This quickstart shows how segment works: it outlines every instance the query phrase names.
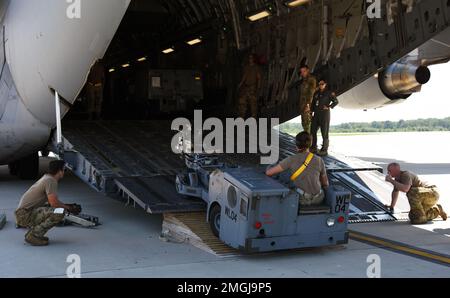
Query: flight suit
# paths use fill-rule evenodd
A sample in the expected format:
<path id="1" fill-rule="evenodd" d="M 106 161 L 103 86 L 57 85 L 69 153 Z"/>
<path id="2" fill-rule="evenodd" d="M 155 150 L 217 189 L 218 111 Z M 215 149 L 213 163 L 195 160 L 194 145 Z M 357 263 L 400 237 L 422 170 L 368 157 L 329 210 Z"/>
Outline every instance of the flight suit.
<path id="1" fill-rule="evenodd" d="M 250 106 L 250 110 L 252 118 L 257 118 L 258 110 L 258 88 L 261 78 L 261 72 L 259 66 L 255 65 L 247 65 L 244 70 L 243 79 L 243 83 L 240 90 L 239 99 L 239 113 L 240 117 L 245 118 L 246 116 L 248 105 Z"/>
<path id="2" fill-rule="evenodd" d="M 311 122 L 312 120 L 311 111 L 307 110 L 307 105 L 311 106 L 314 94 L 317 88 L 317 81 L 315 77 L 311 75 L 307 76 L 309 77 L 303 79 L 300 85 L 300 113 L 302 121 L 302 126 L 304 130 L 309 133 L 311 132 Z"/>
<path id="3" fill-rule="evenodd" d="M 429 186 L 425 187 L 412 187 L 407 194 L 408 202 L 409 200 L 410 208 L 409 217 L 412 224 L 424 224 L 439 217 L 440 213 L 439 209 L 436 205 L 439 199 L 439 194 L 435 186 Z"/>
<path id="4" fill-rule="evenodd" d="M 311 128 L 311 133 L 313 138 L 312 149 L 313 151 L 317 150 L 317 141 L 318 143 L 317 134 L 318 130 L 320 127 L 323 141 L 322 151 L 327 152 L 329 147 L 329 136 L 330 120 L 331 116 L 330 110 L 337 106 L 339 103 L 334 93 L 328 90 L 324 90 L 322 93 L 319 89 L 314 95 L 311 110 L 312 108 L 313 116 Z"/>

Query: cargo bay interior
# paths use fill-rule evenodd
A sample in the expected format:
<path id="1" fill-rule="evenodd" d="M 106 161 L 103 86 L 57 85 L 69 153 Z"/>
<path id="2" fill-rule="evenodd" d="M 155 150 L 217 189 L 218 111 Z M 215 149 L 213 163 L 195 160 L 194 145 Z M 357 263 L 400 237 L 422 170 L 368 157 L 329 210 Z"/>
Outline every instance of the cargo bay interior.
<path id="1" fill-rule="evenodd" d="M 243 67 L 247 61 L 248 54 L 255 53 L 263 74 L 259 97 L 260 117 L 278 117 L 282 123 L 299 115 L 298 88 L 298 67 L 306 62 L 316 75 L 327 78 L 331 89 L 340 95 L 380 73 L 385 67 L 394 63 L 432 38 L 446 28 L 439 1 L 433 2 L 420 2 L 409 11 L 406 5 L 401 6 L 402 10 L 387 11 L 381 18 L 368 19 L 365 13 L 370 3 L 350 0 L 296 1 L 272 0 L 170 0 L 132 0 L 127 12 L 104 57 L 106 79 L 104 91 L 103 115 L 105 119 L 143 119 L 168 118 L 174 114 L 185 114 L 197 107 L 214 116 L 236 116 L 238 87 Z M 78 117 L 76 112 L 83 110 L 80 104 L 71 113 L 70 117 Z M 405 30 L 402 26 L 406 21 L 413 30 Z M 385 34 L 371 34 L 374 32 L 385 32 Z M 365 98 L 364 90 L 360 97 Z"/>
<path id="2" fill-rule="evenodd" d="M 233 115 L 234 95 L 240 74 L 241 56 L 233 41 L 231 28 L 227 24 L 225 9 L 220 1 L 183 1 L 133 0 L 123 20 L 102 61 L 105 74 L 104 97 L 102 108 L 102 118 L 108 120 L 137 120 L 166 118 L 176 115 L 186 115 L 186 112 L 199 108 L 216 116 Z M 72 112 L 68 115 L 68 119 L 85 119 L 86 104 L 86 87 Z"/>

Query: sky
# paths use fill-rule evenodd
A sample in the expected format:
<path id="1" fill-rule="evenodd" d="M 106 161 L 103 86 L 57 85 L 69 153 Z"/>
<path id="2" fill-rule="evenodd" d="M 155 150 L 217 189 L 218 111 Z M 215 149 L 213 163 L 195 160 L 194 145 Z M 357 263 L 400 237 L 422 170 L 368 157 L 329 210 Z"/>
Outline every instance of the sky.
<path id="1" fill-rule="evenodd" d="M 422 87 L 422 91 L 413 95 L 402 103 L 389 106 L 374 110 L 363 111 L 355 110 L 348 110 L 337 107 L 332 111 L 332 125 L 336 125 L 349 122 L 361 122 L 384 121 L 388 120 L 392 121 L 407 120 L 413 120 L 423 118 L 443 118 L 450 117 L 450 63 L 438 65 L 430 67 L 431 73 L 431 78 L 430 82 Z M 292 121 L 299 122 L 299 117 Z"/>

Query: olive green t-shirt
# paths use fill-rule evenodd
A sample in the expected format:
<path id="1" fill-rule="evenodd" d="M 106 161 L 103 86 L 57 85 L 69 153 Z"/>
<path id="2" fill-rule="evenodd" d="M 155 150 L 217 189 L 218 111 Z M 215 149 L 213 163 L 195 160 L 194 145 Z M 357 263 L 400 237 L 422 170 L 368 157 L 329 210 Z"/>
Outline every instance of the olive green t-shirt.
<path id="1" fill-rule="evenodd" d="M 325 165 L 322 159 L 318 156 L 314 156 L 309 165 L 305 170 L 294 182 L 295 186 L 299 188 L 305 192 L 309 194 L 315 195 L 320 193 L 322 187 L 321 186 L 320 177 L 326 175 L 326 170 Z M 296 172 L 304 163 L 309 153 L 304 153 L 299 153 L 295 155 L 289 157 L 283 160 L 280 165 L 283 170 L 290 170 L 292 174 Z"/>
<path id="2" fill-rule="evenodd" d="M 29 189 L 22 197 L 19 204 L 18 209 L 27 209 L 29 210 L 45 206 L 48 201 L 48 195 L 53 194 L 57 194 L 57 180 L 50 175 L 46 174 Z"/>
<path id="3" fill-rule="evenodd" d="M 398 182 L 405 185 L 411 185 L 411 187 L 426 187 L 429 185 L 426 183 L 421 181 L 417 175 L 411 172 L 406 171 L 402 171 L 404 172 L 401 172 L 400 177 L 397 182 Z M 398 191 L 397 188 L 396 191 Z"/>

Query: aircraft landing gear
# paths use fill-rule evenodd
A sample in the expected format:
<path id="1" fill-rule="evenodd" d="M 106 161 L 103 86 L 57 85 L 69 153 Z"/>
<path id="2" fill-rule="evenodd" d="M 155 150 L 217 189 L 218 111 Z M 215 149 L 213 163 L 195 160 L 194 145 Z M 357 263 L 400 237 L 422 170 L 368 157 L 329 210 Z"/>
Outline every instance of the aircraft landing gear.
<path id="1" fill-rule="evenodd" d="M 39 171 L 39 157 L 37 152 L 23 158 L 20 160 L 9 164 L 9 170 L 11 175 L 17 176 L 21 179 L 25 180 L 29 180 L 36 179 L 38 175 Z"/>

